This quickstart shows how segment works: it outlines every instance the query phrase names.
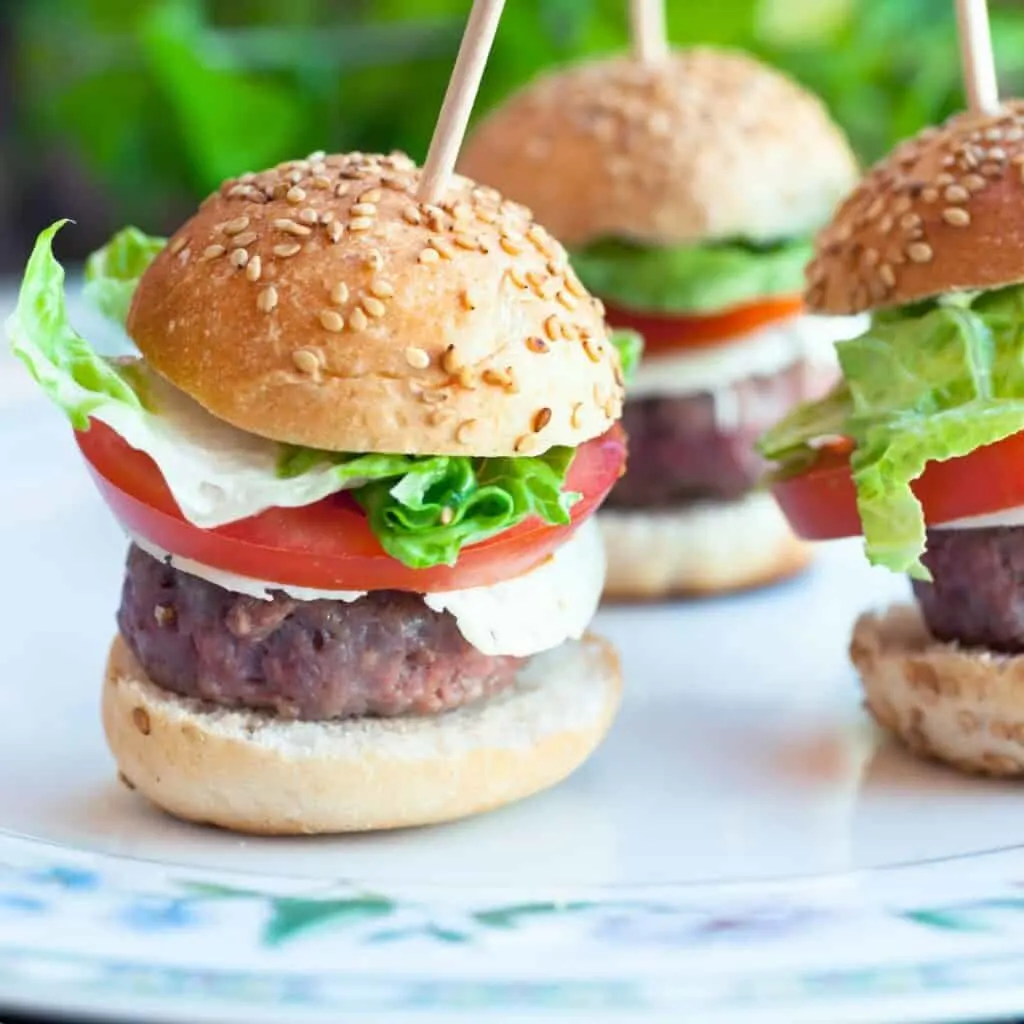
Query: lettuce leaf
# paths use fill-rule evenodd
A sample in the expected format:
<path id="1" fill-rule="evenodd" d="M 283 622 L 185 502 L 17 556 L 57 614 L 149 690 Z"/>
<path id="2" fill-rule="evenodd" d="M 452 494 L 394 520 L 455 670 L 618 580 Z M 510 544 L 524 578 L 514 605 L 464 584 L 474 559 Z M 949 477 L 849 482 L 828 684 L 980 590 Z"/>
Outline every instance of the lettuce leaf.
<path id="1" fill-rule="evenodd" d="M 147 235 L 134 227 L 127 227 L 117 234 L 102 248 L 91 255 L 86 262 L 84 297 L 105 316 L 123 327 L 126 322 L 129 308 L 139 280 L 154 258 L 165 247 L 166 239 Z"/>
<path id="2" fill-rule="evenodd" d="M 929 578 L 919 558 L 925 549 L 926 529 L 922 510 L 910 487 L 930 462 L 955 458 L 1024 430 L 1024 287 L 1016 286 L 995 291 L 958 296 L 879 317 L 862 336 L 836 344 L 844 381 L 820 402 L 798 407 L 758 442 L 764 456 L 780 464 L 780 472 L 798 472 L 821 440 L 838 435 L 850 438 L 857 444 L 850 460 L 869 561 L 923 579 Z"/>
<path id="3" fill-rule="evenodd" d="M 616 329 L 611 332 L 610 339 L 617 351 L 624 380 L 628 383 L 632 378 L 642 358 L 644 347 L 643 337 L 636 331 L 624 329 Z"/>
<path id="4" fill-rule="evenodd" d="M 241 431 L 206 412 L 199 404 L 152 372 L 142 360 L 111 360 L 98 355 L 69 323 L 64 290 L 64 271 L 51 250 L 54 237 L 66 221 L 58 222 L 40 234 L 27 266 L 16 309 L 6 324 L 12 350 L 55 404 L 66 413 L 75 429 L 88 430 L 92 418 L 108 425 L 132 447 L 148 454 L 158 465 L 185 518 L 201 528 L 211 528 L 251 516 L 269 507 L 300 507 L 347 489 L 366 511 L 371 528 L 390 555 L 416 569 L 455 562 L 462 547 L 483 541 L 535 515 L 552 524 L 566 523 L 576 495 L 562 490 L 575 451 L 559 447 L 537 457 L 476 459 L 463 457 L 368 453 L 335 453 L 284 445 Z M 131 302 L 131 286 L 151 259 L 151 239 L 122 233 L 93 260 L 96 284 L 114 282 L 119 286 L 96 291 L 118 320 Z"/>
<path id="5" fill-rule="evenodd" d="M 812 241 L 800 239 L 762 245 L 740 242 L 718 242 L 695 245 L 660 247 L 607 238 L 575 251 L 572 255 L 573 266 L 588 289 L 613 304 L 642 313 L 669 314 L 708 314 L 742 303 L 775 295 L 798 293 L 804 288 L 804 268 L 812 253 Z"/>

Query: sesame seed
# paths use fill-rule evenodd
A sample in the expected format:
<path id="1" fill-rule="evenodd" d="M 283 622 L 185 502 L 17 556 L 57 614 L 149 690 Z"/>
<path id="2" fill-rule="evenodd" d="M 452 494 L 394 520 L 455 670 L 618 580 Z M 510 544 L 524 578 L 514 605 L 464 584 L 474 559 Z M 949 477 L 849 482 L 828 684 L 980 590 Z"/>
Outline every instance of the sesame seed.
<path id="1" fill-rule="evenodd" d="M 246 267 L 249 261 L 249 252 L 244 248 L 235 248 L 230 255 L 230 260 L 233 265 L 240 269 Z"/>
<path id="2" fill-rule="evenodd" d="M 405 221 L 412 225 L 420 225 L 422 222 L 422 217 L 417 209 L 412 206 L 403 207 L 402 216 Z"/>
<path id="3" fill-rule="evenodd" d="M 892 205 L 892 213 L 898 216 L 904 214 L 910 210 L 912 203 L 909 197 L 905 196 L 899 196 Z"/>
<path id="4" fill-rule="evenodd" d="M 542 354 L 550 351 L 550 346 L 546 340 L 538 336 L 531 336 L 526 339 L 525 345 L 530 351 L 537 354 Z"/>
<path id="5" fill-rule="evenodd" d="M 375 204 L 367 202 L 358 202 L 351 207 L 351 212 L 353 216 L 360 217 L 372 217 L 376 215 L 377 209 Z"/>
<path id="6" fill-rule="evenodd" d="M 922 223 L 921 218 L 917 213 L 907 213 L 900 217 L 900 226 L 905 230 L 912 230 L 919 227 Z"/>
<path id="7" fill-rule="evenodd" d="M 563 305 L 568 310 L 574 310 L 578 304 L 577 299 L 570 294 L 567 290 L 561 290 L 556 297 L 559 303 Z"/>
<path id="8" fill-rule="evenodd" d="M 320 213 L 319 220 L 322 225 L 327 225 L 334 221 L 335 215 L 332 210 L 327 210 Z"/>
<path id="9" fill-rule="evenodd" d="M 285 198 L 291 204 L 296 205 L 305 201 L 307 197 L 307 192 L 296 183 L 287 191 Z M 299 180 L 302 179 L 300 174 Z"/>
<path id="10" fill-rule="evenodd" d="M 484 383 L 492 386 L 507 387 L 511 382 L 509 374 L 505 371 L 501 371 L 493 368 L 485 368 L 480 376 Z"/>
<path id="11" fill-rule="evenodd" d="M 326 309 L 320 312 L 318 316 L 321 326 L 326 330 L 335 333 L 339 333 L 344 329 L 345 323 L 344 319 L 337 311 Z"/>
<path id="12" fill-rule="evenodd" d="M 926 203 L 932 203 L 937 201 L 939 197 L 939 190 L 930 186 L 923 189 L 921 196 L 922 200 Z"/>
<path id="13" fill-rule="evenodd" d="M 988 150 L 988 155 L 991 160 L 996 161 L 1005 161 L 1007 158 L 1007 153 L 1005 149 L 995 145 Z"/>
<path id="14" fill-rule="evenodd" d="M 330 298 L 333 303 L 337 305 L 341 305 L 347 302 L 349 297 L 349 290 L 348 285 L 344 282 L 338 282 L 332 288 L 330 294 Z"/>
<path id="15" fill-rule="evenodd" d="M 469 251 L 477 249 L 479 243 L 477 239 L 464 233 L 455 233 L 453 239 L 455 245 L 465 250 Z"/>
<path id="16" fill-rule="evenodd" d="M 447 401 L 450 396 L 449 392 L 443 389 L 434 389 L 421 392 L 420 399 L 424 404 L 439 404 Z"/>
<path id="17" fill-rule="evenodd" d="M 583 403 L 576 403 L 573 408 L 571 415 L 570 424 L 573 429 L 581 429 L 583 417 Z"/>
<path id="18" fill-rule="evenodd" d="M 241 247 L 246 247 L 257 241 L 259 236 L 255 231 L 247 231 L 236 236 L 233 240 L 235 245 Z"/>
<path id="19" fill-rule="evenodd" d="M 567 291 L 576 298 L 584 298 L 587 293 L 582 283 L 573 270 L 569 269 L 565 276 L 565 286 Z"/>
<path id="20" fill-rule="evenodd" d="M 509 278 L 517 288 L 524 289 L 528 288 L 528 283 L 524 276 L 518 267 L 512 267 L 506 272 Z"/>
<path id="21" fill-rule="evenodd" d="M 358 216 L 349 221 L 348 227 L 351 232 L 360 232 L 369 230 L 373 225 L 373 218 L 366 216 Z"/>
<path id="22" fill-rule="evenodd" d="M 374 248 L 366 252 L 365 263 L 370 269 L 375 272 L 379 271 L 383 266 L 384 261 L 382 253 L 378 249 Z"/>
<path id="23" fill-rule="evenodd" d="M 217 244 L 211 244 L 205 248 L 202 254 L 202 259 L 207 260 L 218 258 L 224 255 L 226 251 L 224 246 Z"/>
<path id="24" fill-rule="evenodd" d="M 272 284 L 261 291 L 257 299 L 257 307 L 261 312 L 268 313 L 272 311 L 278 304 L 278 294 L 276 289 Z"/>
<path id="25" fill-rule="evenodd" d="M 169 249 L 171 255 L 177 255 L 188 243 L 188 238 L 185 236 L 180 236 L 172 242 Z"/>
<path id="26" fill-rule="evenodd" d="M 537 295 L 543 300 L 548 301 L 554 298 L 561 289 L 561 281 L 555 277 L 548 277 L 536 291 Z"/>
<path id="27" fill-rule="evenodd" d="M 946 172 L 943 172 L 936 176 L 935 183 L 940 188 L 955 184 L 955 179 L 953 175 Z"/>
<path id="28" fill-rule="evenodd" d="M 943 210 L 942 215 L 944 221 L 953 226 L 963 227 L 969 225 L 971 220 L 970 215 L 966 210 L 958 207 L 953 207 Z"/>
<path id="29" fill-rule="evenodd" d="M 441 365 L 444 372 L 450 375 L 456 375 L 462 368 L 457 358 L 454 345 L 449 345 L 443 354 L 441 360 Z"/>
<path id="30" fill-rule="evenodd" d="M 450 243 L 445 238 L 435 237 L 429 242 L 432 246 L 444 259 L 451 260 L 454 256 L 454 250 Z"/>
<path id="31" fill-rule="evenodd" d="M 262 261 L 258 253 L 250 258 L 246 267 L 246 277 L 251 282 L 255 282 L 260 279 L 262 271 Z"/>
<path id="32" fill-rule="evenodd" d="M 383 196 L 382 190 L 378 188 L 374 188 L 362 193 L 359 197 L 359 203 L 373 204 L 379 202 Z"/>
<path id="33" fill-rule="evenodd" d="M 1003 172 L 1003 165 L 996 163 L 983 163 L 979 169 L 982 175 L 991 178 L 999 177 Z"/>
<path id="34" fill-rule="evenodd" d="M 968 190 L 961 185 L 950 185 L 945 190 L 943 194 L 946 201 L 952 203 L 959 203 L 966 202 L 970 196 Z"/>
<path id="35" fill-rule="evenodd" d="M 524 434 L 519 437 L 514 444 L 514 451 L 519 454 L 528 454 L 536 450 L 538 446 L 534 436 L 529 434 Z"/>
<path id="36" fill-rule="evenodd" d="M 436 263 L 440 260 L 440 255 L 436 249 L 428 247 L 421 250 L 418 256 L 418 262 L 425 264 Z"/>
<path id="37" fill-rule="evenodd" d="M 467 419 L 460 423 L 456 429 L 455 434 L 455 439 L 457 443 L 464 444 L 468 443 L 469 435 L 477 421 L 474 419 Z"/>
<path id="38" fill-rule="evenodd" d="M 594 363 L 600 363 L 601 351 L 589 338 L 583 339 L 583 348 L 589 360 Z"/>
<path id="39" fill-rule="evenodd" d="M 244 215 L 226 222 L 221 225 L 221 230 L 226 234 L 230 236 L 238 235 L 248 227 L 250 222 L 249 217 Z"/>
<path id="40" fill-rule="evenodd" d="M 499 241 L 501 248 L 510 255 L 515 256 L 520 255 L 523 251 L 523 247 L 517 240 L 510 236 L 502 235 Z"/>
<path id="41" fill-rule="evenodd" d="M 379 318 L 384 316 L 386 312 L 386 307 L 384 303 L 378 299 L 372 296 L 365 296 L 362 300 L 362 305 L 366 313 L 370 316 L 375 318 Z"/>
<path id="42" fill-rule="evenodd" d="M 891 265 L 887 263 L 881 263 L 878 268 L 878 273 L 879 277 L 888 288 L 894 287 L 895 283 L 895 274 Z"/>
<path id="43" fill-rule="evenodd" d="M 535 433 L 541 432 L 550 422 L 552 418 L 552 409 L 545 407 L 537 411 L 534 415 L 532 421 L 532 428 Z"/>
<path id="44" fill-rule="evenodd" d="M 865 213 L 865 217 L 868 221 L 873 220 L 880 215 L 884 208 L 884 201 L 881 197 L 877 197 L 869 206 Z"/>
<path id="45" fill-rule="evenodd" d="M 272 251 L 275 256 L 282 258 L 289 258 L 299 253 L 303 247 L 299 244 L 295 243 L 283 244 L 275 245 Z"/>
<path id="46" fill-rule="evenodd" d="M 476 218 L 481 222 L 485 224 L 492 225 L 497 222 L 498 216 L 496 212 L 486 207 L 478 207 L 475 211 Z"/>
<path id="47" fill-rule="evenodd" d="M 311 233 L 311 228 L 301 224 L 289 218 L 279 218 L 272 221 L 272 226 L 276 229 L 298 237 L 308 237 Z"/>
<path id="48" fill-rule="evenodd" d="M 304 348 L 294 351 L 292 355 L 293 363 L 300 372 L 313 376 L 318 376 L 321 364 L 319 355 L 314 350 Z"/>
<path id="49" fill-rule="evenodd" d="M 559 340 L 560 336 L 559 323 L 559 317 L 555 314 L 551 314 L 546 319 L 544 323 L 544 329 L 548 339 L 551 341 Z"/>
<path id="50" fill-rule="evenodd" d="M 331 186 L 331 179 L 325 175 L 321 174 L 317 174 L 312 179 L 311 183 L 314 188 L 320 190 L 328 190 Z"/>
<path id="51" fill-rule="evenodd" d="M 332 243 L 337 244 L 341 239 L 345 232 L 345 225 L 339 221 L 335 220 L 328 225 L 327 231 L 329 239 Z"/>
<path id="52" fill-rule="evenodd" d="M 431 361 L 428 353 L 421 348 L 415 347 L 408 347 L 405 351 L 405 357 L 410 366 L 417 369 L 425 369 L 429 366 Z"/>
<path id="53" fill-rule="evenodd" d="M 476 308 L 479 303 L 479 297 L 473 288 L 467 288 L 462 291 L 460 296 L 462 304 L 466 310 L 472 310 Z"/>
<path id="54" fill-rule="evenodd" d="M 334 192 L 337 197 L 344 197 L 350 192 L 350 185 L 346 182 L 341 182 L 335 186 Z"/>
<path id="55" fill-rule="evenodd" d="M 395 293 L 394 287 L 387 281 L 378 279 L 372 282 L 369 287 L 370 293 L 378 298 L 383 299 L 392 297 Z"/>
<path id="56" fill-rule="evenodd" d="M 909 258 L 916 263 L 927 263 L 933 258 L 933 251 L 927 243 L 921 242 L 917 242 L 908 246 L 906 251 Z"/>
<path id="57" fill-rule="evenodd" d="M 306 208 L 299 212 L 298 217 L 299 221 L 307 225 L 315 225 L 319 223 L 320 217 L 317 211 L 310 207 L 311 208 Z"/>
<path id="58" fill-rule="evenodd" d="M 361 332 L 367 329 L 369 322 L 366 314 L 363 309 L 357 306 L 351 312 L 349 316 L 349 325 L 354 331 Z"/>

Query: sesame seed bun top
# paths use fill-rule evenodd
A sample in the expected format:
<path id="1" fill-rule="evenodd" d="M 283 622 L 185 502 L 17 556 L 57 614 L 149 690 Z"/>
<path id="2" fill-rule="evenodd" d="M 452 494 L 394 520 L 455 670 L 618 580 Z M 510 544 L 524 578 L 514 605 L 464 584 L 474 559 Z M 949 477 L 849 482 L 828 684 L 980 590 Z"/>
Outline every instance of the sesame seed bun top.
<path id="1" fill-rule="evenodd" d="M 765 241 L 808 234 L 830 218 L 836 203 L 855 183 L 858 169 L 847 142 L 818 99 L 781 74 L 742 54 L 705 48 L 675 51 L 666 60 L 649 66 L 625 56 L 582 63 L 536 79 L 481 122 L 465 146 L 460 169 L 530 207 L 566 245 L 578 246 L 603 237 L 621 237 L 654 244 L 679 244 L 729 238 Z"/>
<path id="2" fill-rule="evenodd" d="M 605 431 L 622 412 L 622 375 L 598 302 L 587 294 L 568 265 L 565 250 L 524 208 L 457 176 L 438 206 L 422 205 L 415 197 L 420 172 L 407 157 L 356 154 L 312 157 L 226 182 L 172 238 L 141 280 L 128 318 L 128 332 L 154 369 L 217 416 L 245 430 L 285 442 L 338 451 L 491 455 L 534 454 L 556 445 L 576 445 Z"/>
<path id="3" fill-rule="evenodd" d="M 984 289 L 1024 281 L 1024 180 L 1024 102 L 1013 100 L 996 116 L 962 113 L 907 140 L 873 168 L 841 206 L 831 224 L 819 236 L 813 261 L 808 268 L 807 302 L 813 310 L 831 314 L 848 314 L 916 301 L 950 291 Z"/>

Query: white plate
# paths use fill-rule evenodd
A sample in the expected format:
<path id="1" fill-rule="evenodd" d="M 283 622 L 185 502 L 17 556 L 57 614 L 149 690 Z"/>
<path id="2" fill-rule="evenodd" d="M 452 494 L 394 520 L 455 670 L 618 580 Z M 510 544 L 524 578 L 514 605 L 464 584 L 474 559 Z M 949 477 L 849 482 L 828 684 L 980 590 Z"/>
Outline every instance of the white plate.
<path id="1" fill-rule="evenodd" d="M 989 1019 L 1024 1007 L 1024 828 L 1019 787 L 965 778 L 912 760 L 879 740 L 864 719 L 846 653 L 849 626 L 858 610 L 905 593 L 901 580 L 865 567 L 855 544 L 834 546 L 803 579 L 759 594 L 698 604 L 605 611 L 599 625 L 621 645 L 628 683 L 624 709 L 606 745 L 575 777 L 554 792 L 474 821 L 400 834 L 312 840 L 243 839 L 174 822 L 117 784 L 97 720 L 98 687 L 118 594 L 124 543 L 80 466 L 67 426 L 5 352 L 0 358 L 0 524 L 4 541 L 0 613 L 4 696 L 0 748 L 0 1005 L 127 1015 L 139 1021 L 266 1020 L 298 1022 L 367 1013 L 379 1019 L 645 1018 L 797 1022 Z"/>

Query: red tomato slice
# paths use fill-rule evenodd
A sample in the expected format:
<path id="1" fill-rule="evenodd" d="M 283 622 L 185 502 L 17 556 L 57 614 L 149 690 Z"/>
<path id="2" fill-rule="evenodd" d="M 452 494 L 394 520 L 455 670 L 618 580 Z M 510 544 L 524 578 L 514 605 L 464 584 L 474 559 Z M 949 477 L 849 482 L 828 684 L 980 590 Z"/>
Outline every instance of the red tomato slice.
<path id="1" fill-rule="evenodd" d="M 978 449 L 965 456 L 939 462 L 929 462 L 921 477 L 911 485 L 922 506 L 927 524 L 934 525 L 1024 505 L 1024 475 L 1020 469 L 1024 462 L 1024 433 L 1019 433 L 1004 440 Z M 794 530 L 805 539 L 823 540 L 860 535 L 861 527 L 849 462 L 849 448 L 833 447 L 824 450 L 809 469 L 794 476 L 776 479 L 772 484 L 773 493 Z"/>
<path id="2" fill-rule="evenodd" d="M 646 352 L 664 352 L 695 347 L 706 347 L 732 340 L 769 323 L 797 315 L 804 309 L 800 296 L 783 296 L 738 306 L 719 314 L 704 316 L 672 316 L 637 313 L 613 306 L 606 306 L 606 317 L 613 327 L 631 328 L 643 335 Z"/>
<path id="3" fill-rule="evenodd" d="M 146 455 L 130 447 L 116 432 L 94 419 L 89 430 L 75 435 L 99 490 L 119 521 L 131 532 L 172 553 L 229 572 L 267 581 L 326 590 L 369 590 L 392 589 L 433 592 L 489 585 L 522 574 L 540 563 L 597 508 L 624 470 L 626 453 L 625 436 L 619 425 L 578 448 L 568 475 L 567 487 L 584 495 L 572 510 L 572 525 L 554 527 L 534 519 L 462 551 L 456 565 L 417 570 L 409 568 L 385 553 L 370 530 L 365 516 L 351 497 L 343 492 L 302 508 L 272 508 L 252 517 L 206 531 L 185 521 L 156 464 Z"/>

